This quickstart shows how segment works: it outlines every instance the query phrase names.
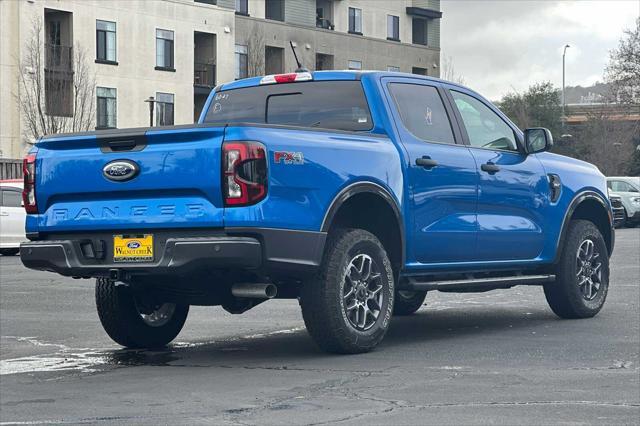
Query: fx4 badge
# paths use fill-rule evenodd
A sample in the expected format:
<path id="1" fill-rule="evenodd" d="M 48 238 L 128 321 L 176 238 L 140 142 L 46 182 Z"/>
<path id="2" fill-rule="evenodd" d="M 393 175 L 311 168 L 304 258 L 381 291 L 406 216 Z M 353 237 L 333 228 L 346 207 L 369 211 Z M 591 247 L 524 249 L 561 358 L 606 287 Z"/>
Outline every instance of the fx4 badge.
<path id="1" fill-rule="evenodd" d="M 275 151 L 274 154 L 274 162 L 277 164 L 281 163 L 285 164 L 289 164 L 300 165 L 304 163 L 304 157 L 302 152 L 297 152 Z"/>

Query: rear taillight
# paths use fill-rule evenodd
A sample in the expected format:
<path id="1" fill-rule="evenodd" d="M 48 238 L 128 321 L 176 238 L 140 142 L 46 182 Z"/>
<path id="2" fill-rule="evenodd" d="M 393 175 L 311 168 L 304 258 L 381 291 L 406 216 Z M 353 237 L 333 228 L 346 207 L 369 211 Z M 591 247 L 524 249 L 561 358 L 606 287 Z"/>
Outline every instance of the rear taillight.
<path id="1" fill-rule="evenodd" d="M 27 213 L 38 213 L 35 190 L 36 172 L 36 154 L 28 154 L 23 161 L 23 167 L 24 185 L 22 194 L 24 207 Z"/>
<path id="2" fill-rule="evenodd" d="M 234 141 L 223 143 L 222 149 L 223 155 L 222 163 L 223 175 L 223 198 L 226 206 L 244 206 L 254 204 L 263 199 L 267 192 L 267 163 L 264 145 L 256 142 L 244 142 Z"/>

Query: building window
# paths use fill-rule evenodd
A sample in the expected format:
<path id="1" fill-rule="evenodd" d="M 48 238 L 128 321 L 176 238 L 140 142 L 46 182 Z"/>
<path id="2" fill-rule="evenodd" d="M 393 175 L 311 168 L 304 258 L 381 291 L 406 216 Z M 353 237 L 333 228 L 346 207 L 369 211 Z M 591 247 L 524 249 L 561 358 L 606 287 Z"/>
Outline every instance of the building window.
<path id="1" fill-rule="evenodd" d="M 248 0 L 236 0 L 235 5 L 235 9 L 237 14 L 239 14 L 248 16 Z"/>
<path id="2" fill-rule="evenodd" d="M 96 20 L 96 58 L 97 62 L 101 62 L 116 63 L 116 22 Z"/>
<path id="3" fill-rule="evenodd" d="M 426 68 L 416 67 L 412 67 L 412 72 L 413 74 L 426 76 L 428 75 L 428 71 Z"/>
<path id="4" fill-rule="evenodd" d="M 387 15 L 387 40 L 400 41 L 399 30 L 399 16 Z"/>
<path id="5" fill-rule="evenodd" d="M 271 20 L 284 21 L 284 0 L 265 0 L 265 18 Z"/>
<path id="6" fill-rule="evenodd" d="M 348 62 L 348 69 L 351 70 L 362 70 L 362 61 L 350 60 Z"/>
<path id="7" fill-rule="evenodd" d="M 235 80 L 246 78 L 248 77 L 248 49 L 246 45 L 235 45 Z"/>
<path id="8" fill-rule="evenodd" d="M 394 66 L 387 66 L 387 71 L 392 72 L 400 72 L 400 67 Z"/>
<path id="9" fill-rule="evenodd" d="M 173 94 L 157 92 L 156 95 L 156 125 L 161 126 L 168 126 L 174 124 L 174 96 Z"/>
<path id="10" fill-rule="evenodd" d="M 428 40 L 427 37 L 427 21 L 423 19 L 417 18 L 412 19 L 412 43 L 415 44 L 427 45 Z"/>
<path id="11" fill-rule="evenodd" d="M 117 90 L 114 88 L 97 87 L 96 94 L 97 92 L 97 124 L 96 128 L 100 129 L 117 128 Z"/>
<path id="12" fill-rule="evenodd" d="M 165 70 L 174 70 L 174 32 L 169 30 L 156 29 L 156 69 Z"/>
<path id="13" fill-rule="evenodd" d="M 362 10 L 357 8 L 353 8 L 349 7 L 349 33 L 352 33 L 362 35 Z"/>

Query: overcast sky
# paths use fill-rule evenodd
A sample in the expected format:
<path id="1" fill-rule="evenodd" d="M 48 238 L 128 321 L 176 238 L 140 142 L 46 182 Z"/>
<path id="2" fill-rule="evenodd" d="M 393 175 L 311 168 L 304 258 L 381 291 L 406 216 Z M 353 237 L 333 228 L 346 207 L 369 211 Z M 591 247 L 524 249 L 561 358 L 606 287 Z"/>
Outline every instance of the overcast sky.
<path id="1" fill-rule="evenodd" d="M 505 94 L 514 90 L 524 90 L 533 83 L 548 80 L 560 87 L 562 80 L 562 49 L 565 44 L 570 44 L 566 58 L 566 84 L 586 86 L 603 80 L 603 71 L 608 59 L 608 52 L 617 46 L 624 28 L 631 28 L 640 13 L 640 0 L 568 1 L 536 1 L 514 0 L 490 1 L 464 0 L 443 0 L 441 4 L 443 15 L 441 26 L 442 62 L 446 56 L 452 58 L 456 73 L 463 76 L 466 84 L 492 100 L 498 100 Z"/>

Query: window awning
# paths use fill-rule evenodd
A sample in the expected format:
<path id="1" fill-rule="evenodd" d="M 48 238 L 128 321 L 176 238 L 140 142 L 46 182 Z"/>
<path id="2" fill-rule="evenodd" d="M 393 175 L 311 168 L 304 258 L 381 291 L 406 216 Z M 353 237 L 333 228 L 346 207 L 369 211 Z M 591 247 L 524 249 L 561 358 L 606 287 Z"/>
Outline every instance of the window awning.
<path id="1" fill-rule="evenodd" d="M 425 18 L 436 19 L 440 19 L 443 13 L 440 11 L 425 8 L 417 7 L 406 7 L 406 13 L 413 16 Z"/>

